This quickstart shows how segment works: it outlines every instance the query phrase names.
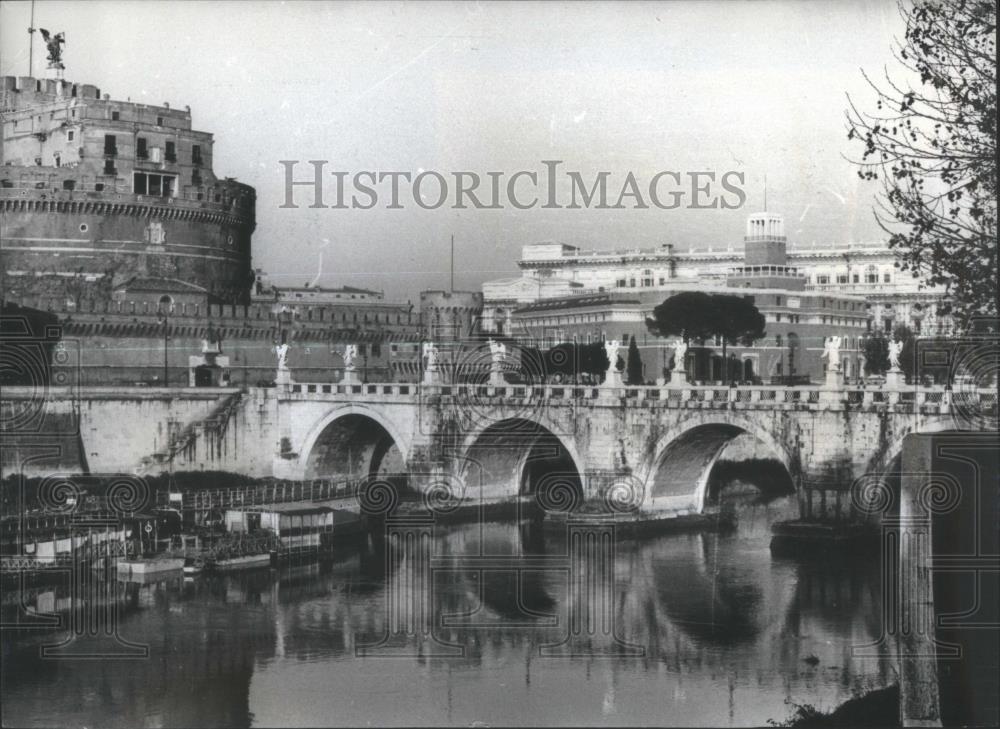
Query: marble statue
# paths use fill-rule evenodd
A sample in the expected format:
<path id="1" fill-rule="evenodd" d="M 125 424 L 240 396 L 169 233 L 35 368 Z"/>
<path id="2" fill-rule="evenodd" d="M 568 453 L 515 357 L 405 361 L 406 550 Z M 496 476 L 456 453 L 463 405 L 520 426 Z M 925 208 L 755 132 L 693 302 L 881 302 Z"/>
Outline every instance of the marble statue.
<path id="1" fill-rule="evenodd" d="M 673 344 L 674 356 L 674 369 L 684 369 L 684 362 L 688 346 L 688 345 L 682 338 Z"/>
<path id="2" fill-rule="evenodd" d="M 425 358 L 426 356 L 426 370 L 431 371 L 436 371 L 437 369 L 438 355 L 436 345 L 431 342 L 426 342 L 423 344 L 422 353 Z"/>
<path id="3" fill-rule="evenodd" d="M 345 345 L 343 356 L 342 354 L 345 369 L 354 369 L 354 361 L 357 355 L 357 346 L 353 344 Z"/>
<path id="4" fill-rule="evenodd" d="M 904 345 L 902 341 L 898 340 L 891 340 L 888 344 L 888 357 L 891 371 L 900 371 L 900 356 Z"/>
<path id="5" fill-rule="evenodd" d="M 287 357 L 289 346 L 285 343 L 275 346 L 275 351 L 277 355 L 277 367 L 278 371 L 287 371 Z"/>
<path id="6" fill-rule="evenodd" d="M 839 368 L 840 363 L 839 352 L 842 340 L 841 336 L 830 336 L 825 340 L 824 349 L 822 356 L 827 359 L 828 365 L 831 369 Z"/>

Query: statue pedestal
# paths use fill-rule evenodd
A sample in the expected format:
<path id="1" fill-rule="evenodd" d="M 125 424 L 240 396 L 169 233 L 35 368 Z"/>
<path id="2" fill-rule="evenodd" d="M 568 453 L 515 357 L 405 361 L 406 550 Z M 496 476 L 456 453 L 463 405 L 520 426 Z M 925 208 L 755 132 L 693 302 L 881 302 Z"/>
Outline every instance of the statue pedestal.
<path id="1" fill-rule="evenodd" d="M 900 369 L 896 368 L 888 371 L 886 375 L 886 389 L 902 389 L 905 385 L 905 375 Z"/>
<path id="2" fill-rule="evenodd" d="M 820 402 L 827 404 L 839 403 L 845 398 L 844 383 L 842 373 L 839 367 L 827 369 L 823 390 L 819 394 Z"/>
<path id="3" fill-rule="evenodd" d="M 440 372 L 435 369 L 433 370 L 425 370 L 422 382 L 425 385 L 437 385 L 441 384 L 441 379 Z"/>
<path id="4" fill-rule="evenodd" d="M 674 387 L 680 387 L 688 385 L 687 374 L 684 370 L 676 370 L 676 369 L 671 372 L 670 385 Z"/>
<path id="5" fill-rule="evenodd" d="M 355 369 L 353 368 L 348 368 L 343 371 L 343 376 L 341 382 L 344 384 L 360 384 L 360 380 Z"/>
<path id="6" fill-rule="evenodd" d="M 489 376 L 489 385 L 493 387 L 502 387 L 507 384 L 500 370 L 498 369 L 491 369 Z"/>
<path id="7" fill-rule="evenodd" d="M 844 384 L 842 373 L 839 367 L 835 368 L 829 368 L 826 373 L 825 380 L 825 389 L 835 389 L 839 390 L 843 388 Z"/>
<path id="8" fill-rule="evenodd" d="M 607 388 L 616 388 L 625 387 L 622 378 L 622 373 L 616 370 L 606 376 L 606 380 L 602 383 L 602 387 Z"/>
<path id="9" fill-rule="evenodd" d="M 292 380 L 290 370 L 286 369 L 279 369 L 276 371 L 275 382 L 278 385 L 286 385 L 291 384 Z"/>

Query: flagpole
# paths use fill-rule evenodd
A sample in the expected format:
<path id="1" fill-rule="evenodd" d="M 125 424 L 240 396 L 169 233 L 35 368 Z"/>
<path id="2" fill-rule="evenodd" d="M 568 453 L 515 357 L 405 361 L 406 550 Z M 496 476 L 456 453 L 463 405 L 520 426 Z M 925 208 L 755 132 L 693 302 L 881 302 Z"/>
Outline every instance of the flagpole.
<path id="1" fill-rule="evenodd" d="M 35 1 L 31 0 L 31 7 L 30 22 L 28 30 L 29 34 L 29 77 L 33 77 L 33 38 L 36 30 L 34 26 L 34 21 Z"/>

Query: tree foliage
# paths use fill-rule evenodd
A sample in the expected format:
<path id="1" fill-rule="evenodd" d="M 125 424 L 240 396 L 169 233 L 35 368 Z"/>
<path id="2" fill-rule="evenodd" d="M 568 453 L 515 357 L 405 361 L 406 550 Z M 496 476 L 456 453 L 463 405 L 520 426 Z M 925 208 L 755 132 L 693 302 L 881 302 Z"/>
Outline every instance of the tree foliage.
<path id="1" fill-rule="evenodd" d="M 589 343 L 563 342 L 543 351 L 530 347 L 521 347 L 522 370 L 531 373 L 538 373 L 544 380 L 554 375 L 575 379 L 581 374 L 600 375 L 604 374 L 608 367 L 608 360 L 603 344 L 599 342 Z"/>
<path id="2" fill-rule="evenodd" d="M 864 338 L 863 351 L 865 359 L 865 374 L 884 374 L 890 369 L 889 350 L 889 339 L 882 331 Z M 907 377 L 913 377 L 917 369 L 916 354 L 916 335 L 910 328 L 904 325 L 898 325 L 892 333 L 892 340 L 903 342 L 903 347 L 899 355 L 900 368 Z"/>
<path id="3" fill-rule="evenodd" d="M 626 372 L 626 384 L 633 385 L 640 385 L 644 384 L 643 371 L 643 365 L 637 343 L 634 335 L 632 335 L 630 341 L 627 353 Z"/>
<path id="4" fill-rule="evenodd" d="M 657 336 L 681 336 L 685 342 L 695 341 L 701 344 L 707 339 L 717 337 L 722 341 L 725 372 L 722 378 L 729 379 L 729 362 L 726 354 L 728 345 L 741 343 L 748 346 L 765 335 L 765 319 L 749 297 L 742 295 L 720 294 L 693 291 L 677 293 L 654 308 L 653 316 L 646 320 L 648 331 Z"/>
<path id="5" fill-rule="evenodd" d="M 912 79 L 901 83 L 886 72 L 884 82 L 875 83 L 866 73 L 865 77 L 877 95 L 875 112 L 859 110 L 851 99 L 847 114 L 849 138 L 860 140 L 864 147 L 858 170 L 860 177 L 881 184 L 874 216 L 889 236 L 889 246 L 899 251 L 902 268 L 925 278 L 929 284 L 945 286 L 949 292 L 941 313 L 951 313 L 960 326 L 968 326 L 976 316 L 996 316 L 998 308 L 997 208 L 996 4 L 991 0 L 918 0 L 912 4 L 900 1 L 899 10 L 906 24 L 905 37 L 892 51 Z"/>
<path id="6" fill-rule="evenodd" d="M 691 291 L 675 294 L 654 308 L 652 317 L 646 319 L 647 329 L 654 335 L 663 337 L 680 336 L 687 342 L 693 341 L 701 343 L 710 338 L 719 337 L 724 343 L 733 344 L 742 343 L 748 346 L 765 335 L 765 321 L 763 316 L 748 297 L 741 295 L 720 294 Z"/>
<path id="7" fill-rule="evenodd" d="M 888 354 L 888 339 L 880 332 L 866 337 L 863 344 L 864 368 L 866 375 L 883 374 L 888 370 L 890 365 Z"/>

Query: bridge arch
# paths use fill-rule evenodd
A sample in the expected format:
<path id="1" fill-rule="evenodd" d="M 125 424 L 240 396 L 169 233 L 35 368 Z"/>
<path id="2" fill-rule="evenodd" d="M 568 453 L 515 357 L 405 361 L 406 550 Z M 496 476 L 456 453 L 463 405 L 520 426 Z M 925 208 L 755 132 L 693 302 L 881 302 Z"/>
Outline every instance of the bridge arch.
<path id="1" fill-rule="evenodd" d="M 410 454 L 410 442 L 391 420 L 383 416 L 378 410 L 361 405 L 348 405 L 329 411 L 306 435 L 300 454 L 303 478 L 356 478 L 387 471 L 398 472 L 405 470 Z"/>
<path id="2" fill-rule="evenodd" d="M 771 429 L 735 413 L 722 414 L 713 413 L 686 418 L 658 439 L 652 453 L 641 474 L 645 487 L 645 508 L 659 510 L 684 510 L 700 513 L 705 508 L 712 469 L 727 446 L 740 435 L 750 435 L 763 444 L 784 467 L 793 484 L 797 484 L 800 473 L 799 461 L 791 455 L 787 445 L 772 434 Z"/>
<path id="3" fill-rule="evenodd" d="M 536 495 L 543 506 L 567 510 L 582 502 L 584 495 L 584 473 L 583 463 L 572 439 L 557 434 L 558 429 L 535 419 L 520 417 L 511 417 L 496 421 L 467 435 L 463 441 L 457 471 L 466 488 L 479 489 L 479 496 L 487 500 L 505 498 L 518 495 Z"/>
<path id="4" fill-rule="evenodd" d="M 895 437 L 891 439 L 886 447 L 875 454 L 868 463 L 864 473 L 877 477 L 884 477 L 899 470 L 904 440 L 911 434 L 930 434 L 951 431 L 967 430 L 955 418 L 948 416 L 934 418 L 921 423 L 910 423 L 903 427 Z"/>

